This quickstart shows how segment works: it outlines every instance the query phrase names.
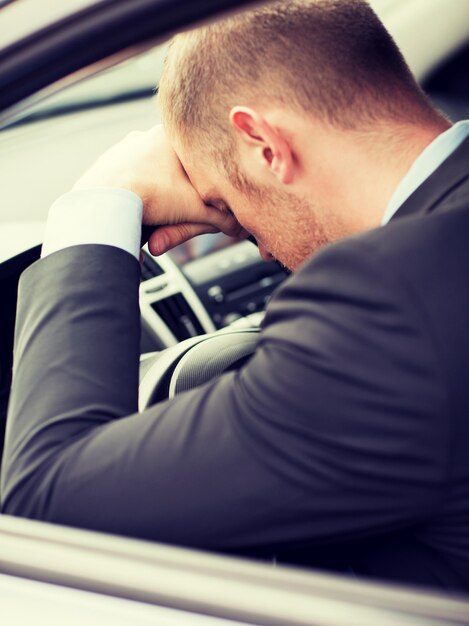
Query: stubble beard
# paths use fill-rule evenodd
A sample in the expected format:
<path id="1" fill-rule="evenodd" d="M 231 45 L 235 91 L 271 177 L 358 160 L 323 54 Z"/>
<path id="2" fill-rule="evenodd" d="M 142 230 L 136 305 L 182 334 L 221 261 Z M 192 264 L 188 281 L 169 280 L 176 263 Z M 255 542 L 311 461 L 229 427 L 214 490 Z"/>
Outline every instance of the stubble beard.
<path id="1" fill-rule="evenodd" d="M 278 189 L 262 189 L 256 188 L 255 198 L 252 193 L 248 192 L 250 206 L 249 211 L 256 215 L 256 232 L 259 239 L 275 259 L 291 271 L 296 271 L 301 265 L 322 248 L 333 241 L 325 225 L 319 220 L 317 208 L 308 200 Z"/>

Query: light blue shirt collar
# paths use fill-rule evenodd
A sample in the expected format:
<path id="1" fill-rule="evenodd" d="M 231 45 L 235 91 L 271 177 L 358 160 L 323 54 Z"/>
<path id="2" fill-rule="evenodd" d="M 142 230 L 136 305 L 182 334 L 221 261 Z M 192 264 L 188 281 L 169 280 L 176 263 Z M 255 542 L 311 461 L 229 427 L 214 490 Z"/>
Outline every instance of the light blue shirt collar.
<path id="1" fill-rule="evenodd" d="M 456 124 L 433 140 L 417 158 L 394 192 L 386 209 L 382 221 L 382 225 L 387 224 L 402 205 L 423 182 L 452 154 L 469 134 L 469 119 Z"/>

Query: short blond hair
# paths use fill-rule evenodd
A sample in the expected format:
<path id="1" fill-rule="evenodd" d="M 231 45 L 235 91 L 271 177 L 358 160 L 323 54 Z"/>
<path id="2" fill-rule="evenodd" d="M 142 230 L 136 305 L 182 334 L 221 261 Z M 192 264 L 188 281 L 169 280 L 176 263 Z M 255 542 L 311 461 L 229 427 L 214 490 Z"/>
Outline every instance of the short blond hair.
<path id="1" fill-rule="evenodd" d="M 159 87 L 159 98 L 165 123 L 184 138 L 204 142 L 205 147 L 216 152 L 222 146 L 226 150 L 230 144 L 229 112 L 234 105 L 274 101 L 280 104 L 315 116 L 343 129 L 363 128 L 377 120 L 390 120 L 422 123 L 436 114 L 414 79 L 396 44 L 368 3 L 363 0 L 289 0 L 275 2 L 176 37 L 170 48 Z"/>

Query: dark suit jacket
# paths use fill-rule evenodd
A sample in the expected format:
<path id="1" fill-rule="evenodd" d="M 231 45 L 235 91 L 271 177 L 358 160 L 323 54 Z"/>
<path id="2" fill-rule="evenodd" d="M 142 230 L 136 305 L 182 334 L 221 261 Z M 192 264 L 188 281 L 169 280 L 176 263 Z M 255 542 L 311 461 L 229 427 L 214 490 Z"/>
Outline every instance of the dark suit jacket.
<path id="1" fill-rule="evenodd" d="M 137 415 L 139 351 L 138 262 L 123 250 L 104 246 L 80 246 L 58 252 L 32 265 L 21 278 L 17 320 L 14 379 L 10 405 L 2 476 L 3 512 L 71 525 L 208 549 L 276 554 L 286 559 L 326 566 L 348 563 L 357 574 L 469 591 L 469 143 L 468 139 L 410 198 L 389 225 L 329 247 L 310 260 L 281 287 L 269 305 L 258 350 L 247 366 Z"/>

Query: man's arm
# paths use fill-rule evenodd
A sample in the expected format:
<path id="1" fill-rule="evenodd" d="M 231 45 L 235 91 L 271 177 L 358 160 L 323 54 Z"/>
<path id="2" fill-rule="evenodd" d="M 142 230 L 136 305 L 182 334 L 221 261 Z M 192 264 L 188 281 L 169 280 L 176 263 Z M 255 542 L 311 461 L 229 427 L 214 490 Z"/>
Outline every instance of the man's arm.
<path id="1" fill-rule="evenodd" d="M 418 313 L 401 283 L 382 268 L 364 242 L 350 242 L 331 247 L 291 278 L 272 301 L 257 354 L 244 368 L 136 415 L 139 329 L 137 261 L 125 252 L 107 246 L 79 246 L 50 255 L 30 268 L 21 279 L 16 342 L 15 367 L 2 476 L 3 512 L 89 528 L 200 547 L 231 549 L 340 541 L 383 533 L 425 520 L 439 499 L 446 446 L 443 390 L 436 363 Z"/>

